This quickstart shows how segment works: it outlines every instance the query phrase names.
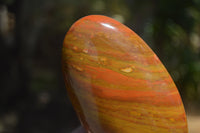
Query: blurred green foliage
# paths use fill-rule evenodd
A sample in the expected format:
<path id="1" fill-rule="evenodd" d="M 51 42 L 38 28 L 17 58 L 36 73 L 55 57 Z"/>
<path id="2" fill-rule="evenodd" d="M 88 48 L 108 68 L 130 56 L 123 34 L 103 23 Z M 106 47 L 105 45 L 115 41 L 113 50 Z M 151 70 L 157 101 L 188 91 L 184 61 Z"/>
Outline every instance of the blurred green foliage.
<path id="1" fill-rule="evenodd" d="M 128 26 L 143 38 L 156 53 L 168 70 L 178 87 L 186 107 L 189 108 L 193 105 L 200 105 L 200 9 L 200 1 L 198 0 L 139 0 L 41 0 L 0 0 L 0 41 L 1 47 L 0 52 L 1 66 L 0 71 L 1 75 L 0 80 L 1 85 L 0 96 L 0 132 L 33 133 L 55 133 L 71 132 L 79 123 L 67 97 L 63 81 L 61 70 L 61 54 L 62 42 L 67 31 L 72 24 L 78 19 L 84 16 L 92 14 L 100 14 L 112 17 Z"/>

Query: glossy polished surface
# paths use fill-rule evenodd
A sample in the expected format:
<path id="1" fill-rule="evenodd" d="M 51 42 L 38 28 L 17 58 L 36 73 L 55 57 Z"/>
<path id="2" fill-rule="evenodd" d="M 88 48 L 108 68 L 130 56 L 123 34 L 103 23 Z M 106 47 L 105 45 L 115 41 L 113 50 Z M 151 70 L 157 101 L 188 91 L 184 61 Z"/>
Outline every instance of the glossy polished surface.
<path id="1" fill-rule="evenodd" d="M 187 133 L 187 123 L 184 108 L 178 91 L 172 79 L 158 58 L 143 40 L 134 32 L 122 24 L 108 17 L 97 15 L 92 15 L 83 18 L 74 23 L 68 32 L 64 40 L 62 58 L 63 71 L 68 92 L 73 105 L 83 125 L 89 133 L 94 133 Z"/>

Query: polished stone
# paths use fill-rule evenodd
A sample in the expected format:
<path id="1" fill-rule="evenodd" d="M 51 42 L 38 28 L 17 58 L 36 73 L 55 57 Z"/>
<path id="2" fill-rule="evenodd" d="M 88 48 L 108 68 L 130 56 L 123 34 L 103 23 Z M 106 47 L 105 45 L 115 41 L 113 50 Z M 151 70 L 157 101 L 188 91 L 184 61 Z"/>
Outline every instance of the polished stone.
<path id="1" fill-rule="evenodd" d="M 180 95 L 171 77 L 161 62 L 155 54 L 143 40 L 133 31 L 124 25 L 109 17 L 98 15 L 91 15 L 80 19 L 72 25 L 64 40 L 62 55 L 62 63 L 66 86 L 72 103 L 80 120 L 87 131 L 93 133 L 187 133 L 187 125 L 185 112 Z"/>

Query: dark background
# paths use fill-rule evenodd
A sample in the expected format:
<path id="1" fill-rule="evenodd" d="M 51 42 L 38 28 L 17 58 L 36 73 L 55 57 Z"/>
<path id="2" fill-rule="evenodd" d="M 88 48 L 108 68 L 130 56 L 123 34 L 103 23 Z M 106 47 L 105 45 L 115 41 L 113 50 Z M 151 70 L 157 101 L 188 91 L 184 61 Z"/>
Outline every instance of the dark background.
<path id="1" fill-rule="evenodd" d="M 100 14 L 112 17 L 128 26 L 141 36 L 154 51 L 158 56 L 166 67 L 174 80 L 181 94 L 188 115 L 195 115 L 199 113 L 200 99 L 200 0 L 1 0 L 0 3 L 0 133 L 69 133 L 80 124 L 78 121 L 71 104 L 68 99 L 61 71 L 61 54 L 62 42 L 66 33 L 71 25 L 78 19 L 84 16 L 92 14 Z"/>

